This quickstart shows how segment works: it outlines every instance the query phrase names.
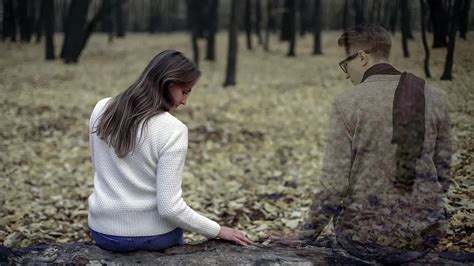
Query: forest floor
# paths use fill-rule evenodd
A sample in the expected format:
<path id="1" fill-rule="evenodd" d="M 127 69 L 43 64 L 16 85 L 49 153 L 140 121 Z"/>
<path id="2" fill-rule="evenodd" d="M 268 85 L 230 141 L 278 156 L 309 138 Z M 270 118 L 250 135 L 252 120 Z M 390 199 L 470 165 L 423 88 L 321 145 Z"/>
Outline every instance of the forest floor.
<path id="1" fill-rule="evenodd" d="M 352 87 L 337 64 L 342 56 L 337 47 L 338 32 L 323 32 L 323 56 L 311 56 L 312 36 L 297 39 L 297 57 L 286 57 L 287 44 L 279 42 L 274 35 L 268 53 L 254 41 L 254 50 L 246 50 L 243 34 L 239 41 L 237 83 L 236 87 L 222 88 L 226 62 L 227 34 L 218 34 L 217 62 L 201 61 L 202 78 L 193 90 L 187 105 L 174 114 L 189 127 L 189 148 L 183 181 L 184 198 L 190 206 L 220 223 L 243 229 L 253 241 L 278 232 L 289 234 L 302 222 L 318 184 L 331 104 L 335 96 Z M 0 246 L 26 246 L 42 242 L 66 242 L 90 240 L 87 224 L 87 198 L 92 191 L 93 177 L 88 144 L 88 121 L 91 110 L 99 99 L 118 94 L 133 82 L 156 53 L 165 49 L 177 49 L 192 58 L 190 37 L 182 33 L 169 34 L 130 34 L 124 39 L 116 39 L 109 44 L 105 35 L 93 34 L 77 65 L 65 65 L 61 61 L 45 62 L 43 44 L 0 43 L 0 106 L 1 118 L 0 203 Z M 438 246 L 438 251 L 474 252 L 473 116 L 473 36 L 469 41 L 457 40 L 452 81 L 440 81 L 446 54 L 446 49 L 431 50 L 431 72 L 434 78 L 427 81 L 448 92 L 454 139 L 453 173 L 454 183 L 449 191 L 446 207 L 451 216 L 448 234 Z M 404 69 L 423 77 L 423 51 L 419 34 L 409 44 L 411 58 L 403 58 L 398 33 L 392 51 L 392 63 L 399 69 Z M 197 234 L 185 233 L 187 243 L 202 240 Z M 56 37 L 57 54 L 63 36 Z M 204 43 L 200 43 L 202 56 L 205 50 Z M 332 233 L 329 225 L 324 233 Z"/>

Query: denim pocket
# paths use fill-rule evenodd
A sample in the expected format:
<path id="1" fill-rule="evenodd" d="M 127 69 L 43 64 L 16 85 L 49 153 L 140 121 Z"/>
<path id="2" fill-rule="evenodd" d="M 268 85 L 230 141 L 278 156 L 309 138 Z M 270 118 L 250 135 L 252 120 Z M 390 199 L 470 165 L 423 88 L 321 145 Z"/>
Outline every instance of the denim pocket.
<path id="1" fill-rule="evenodd" d="M 163 250 L 169 247 L 173 246 L 173 244 L 171 243 L 167 243 L 167 241 L 161 237 L 159 236 L 153 236 L 143 241 L 143 249 L 153 251 L 158 251 Z"/>
<path id="2" fill-rule="evenodd" d="M 172 231 L 165 234 L 155 236 L 151 236 L 144 240 L 142 249 L 149 250 L 153 250 L 155 251 L 162 250 L 175 246 L 179 245 L 179 246 L 183 245 L 183 230 L 180 228 L 176 228 L 176 229 Z"/>
<path id="3" fill-rule="evenodd" d="M 120 244 L 120 240 L 115 239 L 110 236 L 97 232 L 91 230 L 92 236 L 98 246 L 103 249 L 111 251 L 124 251 Z"/>

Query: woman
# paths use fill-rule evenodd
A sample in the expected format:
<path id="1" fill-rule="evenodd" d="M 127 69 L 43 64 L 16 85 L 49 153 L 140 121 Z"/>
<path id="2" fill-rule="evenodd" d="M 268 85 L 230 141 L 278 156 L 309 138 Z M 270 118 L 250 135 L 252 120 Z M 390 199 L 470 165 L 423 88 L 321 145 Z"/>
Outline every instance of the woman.
<path id="1" fill-rule="evenodd" d="M 93 238 L 100 248 L 115 251 L 150 250 L 162 250 L 175 245 L 183 245 L 183 229 L 195 232 L 211 238 L 218 237 L 245 246 L 251 243 L 241 232 L 218 224 L 192 210 L 182 199 L 181 183 L 188 142 L 186 126 L 169 113 L 185 103 L 193 87 L 200 75 L 200 71 L 181 52 L 169 50 L 160 53 L 154 57 L 137 80 L 126 90 L 117 96 L 100 100 L 96 105 L 92 113 L 89 126 L 91 157 L 95 172 L 93 193 L 89 197 L 89 209 L 88 222 Z"/>

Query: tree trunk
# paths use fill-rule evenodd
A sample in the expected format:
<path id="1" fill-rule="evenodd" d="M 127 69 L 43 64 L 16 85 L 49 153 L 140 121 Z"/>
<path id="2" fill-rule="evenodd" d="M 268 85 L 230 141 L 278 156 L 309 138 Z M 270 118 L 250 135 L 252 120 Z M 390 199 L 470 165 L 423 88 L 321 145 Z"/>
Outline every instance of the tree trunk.
<path id="1" fill-rule="evenodd" d="M 313 15 L 312 19 L 313 23 L 313 30 L 314 38 L 313 55 L 318 55 L 322 54 L 321 47 L 321 0 L 314 0 Z"/>
<path id="2" fill-rule="evenodd" d="M 41 42 L 44 26 L 42 12 L 41 10 L 42 6 L 42 2 L 43 0 L 39 1 L 35 1 L 33 2 L 34 8 L 34 21 L 33 26 L 34 24 L 34 30 L 36 38 L 36 43 L 40 43 Z"/>
<path id="3" fill-rule="evenodd" d="M 207 45 L 206 60 L 213 61 L 215 61 L 215 36 L 217 31 L 218 19 L 218 0 L 211 0 L 209 10 L 209 26 L 207 40 Z"/>
<path id="4" fill-rule="evenodd" d="M 408 40 L 407 42 L 409 35 L 408 30 L 408 20 L 404 19 L 406 16 L 408 7 L 407 5 L 407 1 L 409 0 L 402 0 L 400 1 L 401 15 L 402 37 L 402 42 L 403 54 L 405 58 L 407 58 L 411 55 L 409 55 L 408 44 Z"/>
<path id="5" fill-rule="evenodd" d="M 390 30 L 392 34 L 395 34 L 396 30 L 396 27 L 398 19 L 398 14 L 400 6 L 399 0 L 395 0 L 394 2 L 391 2 L 392 6 L 392 11 L 390 15 Z"/>
<path id="6" fill-rule="evenodd" d="M 281 30 L 280 41 L 289 41 L 291 37 L 291 33 L 290 16 L 292 2 L 296 0 L 285 0 L 284 7 L 282 14 L 281 21 Z"/>
<path id="7" fill-rule="evenodd" d="M 196 67 L 199 67 L 199 57 L 200 59 L 198 43 L 199 27 L 200 27 L 198 22 L 199 6 L 199 2 L 196 0 L 187 0 L 188 19 L 189 19 L 191 31 L 191 38 L 193 53 L 193 60 Z"/>
<path id="8" fill-rule="evenodd" d="M 387 29 L 388 30 L 390 30 L 391 14 L 391 8 L 392 2 L 385 2 L 384 0 L 384 6 L 382 19 L 383 21 L 383 27 Z"/>
<path id="9" fill-rule="evenodd" d="M 68 21 L 68 6 L 69 8 L 70 2 L 69 5 L 66 1 L 62 1 L 61 3 L 60 1 L 61 7 L 61 26 L 62 26 L 61 30 L 64 34 L 66 32 Z M 62 59 L 62 54 L 61 57 Z"/>
<path id="10" fill-rule="evenodd" d="M 308 22 L 307 19 L 307 13 L 306 11 L 308 8 L 309 3 L 305 0 L 300 0 L 298 1 L 299 7 L 298 5 L 299 10 L 299 14 L 300 14 L 299 18 L 300 26 L 299 28 L 301 37 L 305 36 L 307 29 Z"/>
<path id="11" fill-rule="evenodd" d="M 345 0 L 344 4 L 343 13 L 343 27 L 345 33 L 348 29 L 349 11 L 349 0 Z M 347 42 L 347 38 L 346 37 L 346 41 L 344 46 L 346 51 L 346 54 L 349 55 L 350 50 L 349 46 Z"/>
<path id="12" fill-rule="evenodd" d="M 82 45 L 83 40 L 84 28 L 88 11 L 90 0 L 72 0 L 70 5 L 65 33 L 65 39 L 62 50 L 61 56 L 66 64 L 71 63 L 78 63 L 78 51 Z"/>
<path id="13" fill-rule="evenodd" d="M 197 244 L 189 245 L 167 249 L 162 252 L 153 252 L 141 251 L 126 253 L 109 252 L 99 248 L 96 244 L 91 242 L 44 244 L 20 248 L 8 248 L 2 247 L 1 259 L 2 265 L 42 265 L 46 264 L 61 265 L 69 264 L 73 265 L 96 264 L 101 261 L 109 264 L 132 265 L 140 263 L 146 265 L 273 265 L 326 265 L 330 264 L 343 265 L 364 265 L 401 264 L 394 258 L 387 258 L 380 254 L 377 261 L 367 261 L 350 254 L 337 243 L 335 237 L 320 237 L 311 244 L 300 247 L 289 247 L 272 243 L 266 247 L 257 240 L 251 251 L 226 241 L 214 239 Z M 436 252 L 427 252 L 427 254 L 410 262 L 415 265 L 467 265 L 472 264 L 472 253 Z M 407 251 L 398 249 L 399 257 L 407 259 Z"/>
<path id="14" fill-rule="evenodd" d="M 148 24 L 149 22 L 148 29 L 149 33 L 151 34 L 158 31 L 160 27 L 160 7 L 161 3 L 157 1 L 151 1 L 149 4 L 149 9 Z"/>
<path id="15" fill-rule="evenodd" d="M 443 74 L 440 80 L 452 80 L 452 68 L 453 64 L 454 54 L 456 35 L 457 29 L 458 31 L 459 17 L 462 6 L 462 1 L 456 0 L 453 6 L 450 18 L 451 21 L 450 26 L 448 44 L 448 49 L 445 66 Z"/>
<path id="16" fill-rule="evenodd" d="M 31 40 L 32 33 L 33 29 L 33 22 L 34 20 L 32 15 L 33 7 L 32 2 L 27 0 L 18 0 L 19 21 L 20 25 L 20 38 L 22 42 L 30 42 Z"/>
<path id="17" fill-rule="evenodd" d="M 251 2 L 250 0 L 246 0 L 245 3 L 245 15 L 244 13 L 245 21 L 246 40 L 247 49 L 249 50 L 252 50 L 252 45 L 251 26 L 252 28 L 251 21 Z"/>
<path id="18" fill-rule="evenodd" d="M 413 33 L 412 35 L 411 24 L 411 9 L 410 4 L 411 6 L 412 1 L 407 1 L 406 6 L 407 4 L 406 12 L 403 20 L 407 21 L 406 22 L 406 26 L 407 36 L 408 39 L 413 40 L 414 38 Z"/>
<path id="19" fill-rule="evenodd" d="M 429 69 L 429 65 L 430 53 L 429 48 L 427 43 L 425 26 L 426 24 L 426 5 L 425 0 L 420 0 L 421 20 L 421 32 L 423 45 L 425 54 L 424 63 L 424 71 L 427 78 L 431 78 L 430 70 Z"/>
<path id="20" fill-rule="evenodd" d="M 104 31 L 108 34 L 108 42 L 112 42 L 114 34 L 113 17 L 114 8 L 114 4 L 111 2 L 114 0 L 103 0 L 104 10 L 103 23 L 103 27 Z"/>
<path id="21" fill-rule="evenodd" d="M 223 87 L 232 86 L 236 84 L 236 72 L 237 62 L 238 44 L 237 40 L 238 34 L 238 23 L 239 4 L 240 0 L 231 0 L 231 7 L 229 29 L 229 39 L 227 60 L 226 75 L 225 81 Z"/>
<path id="22" fill-rule="evenodd" d="M 382 1 L 376 1 L 377 3 L 377 7 L 376 11 L 377 13 L 375 23 L 380 25 L 382 22 L 382 5 L 386 2 Z"/>
<path id="23" fill-rule="evenodd" d="M 262 20 L 262 13 L 261 0 L 255 0 L 255 10 L 256 14 L 255 27 L 255 31 L 257 36 L 258 42 L 261 45 L 263 42 L 261 30 Z"/>
<path id="24" fill-rule="evenodd" d="M 365 0 L 354 0 L 355 16 L 355 25 L 359 25 L 365 23 L 364 12 L 366 4 L 365 6 Z"/>
<path id="25" fill-rule="evenodd" d="M 459 23 L 460 23 L 459 28 L 460 33 L 460 37 L 465 40 L 467 40 L 466 35 L 467 31 L 468 33 L 469 16 L 470 6 L 471 0 L 463 0 L 464 4 L 462 10 Z"/>
<path id="26" fill-rule="evenodd" d="M 3 30 L 2 37 L 4 41 L 9 37 L 11 42 L 16 42 L 17 28 L 16 22 L 15 1 L 13 0 L 3 0 Z"/>
<path id="27" fill-rule="evenodd" d="M 269 51 L 269 46 L 270 36 L 271 32 L 275 29 L 275 24 L 276 24 L 275 20 L 274 11 L 273 1 L 269 0 L 267 0 L 267 4 L 266 9 L 267 11 L 265 36 L 264 45 L 263 44 L 264 48 L 265 51 Z"/>
<path id="28" fill-rule="evenodd" d="M 349 8 L 349 0 L 345 0 L 344 2 L 343 13 L 343 29 L 345 33 L 348 29 L 348 24 Z"/>
<path id="29" fill-rule="evenodd" d="M 117 36 L 118 38 L 122 38 L 125 37 L 125 33 L 124 16 L 124 4 L 123 6 L 124 1 L 122 0 L 116 0 L 116 9 L 115 7 L 116 15 L 116 22 Z"/>
<path id="30" fill-rule="evenodd" d="M 54 7 L 54 0 L 42 0 L 41 5 L 41 14 L 45 33 L 46 37 L 45 46 L 45 60 L 55 60 L 54 45 L 54 20 L 55 16 Z"/>
<path id="31" fill-rule="evenodd" d="M 86 45 L 98 22 L 102 19 L 103 19 L 106 9 L 105 9 L 107 4 L 106 1 L 103 1 L 99 9 L 92 19 L 86 26 L 82 36 L 80 45 L 76 51 L 74 55 L 78 59 L 81 53 L 84 49 Z"/>
<path id="32" fill-rule="evenodd" d="M 431 20 L 433 27 L 433 43 L 432 47 L 437 48 L 446 47 L 447 45 L 446 36 L 447 38 L 447 29 L 448 21 L 447 19 L 448 15 L 444 6 L 442 0 L 428 0 L 428 3 L 430 11 Z"/>
<path id="33" fill-rule="evenodd" d="M 371 11 L 369 17 L 369 23 L 373 24 L 375 23 L 374 19 L 375 21 L 376 9 L 376 5 L 378 1 L 373 1 L 372 4 Z"/>
<path id="34" fill-rule="evenodd" d="M 287 56 L 291 57 L 297 56 L 296 55 L 296 51 L 295 53 L 296 45 L 296 0 L 290 0 L 291 4 L 290 9 L 289 21 L 290 37 L 289 48 Z"/>

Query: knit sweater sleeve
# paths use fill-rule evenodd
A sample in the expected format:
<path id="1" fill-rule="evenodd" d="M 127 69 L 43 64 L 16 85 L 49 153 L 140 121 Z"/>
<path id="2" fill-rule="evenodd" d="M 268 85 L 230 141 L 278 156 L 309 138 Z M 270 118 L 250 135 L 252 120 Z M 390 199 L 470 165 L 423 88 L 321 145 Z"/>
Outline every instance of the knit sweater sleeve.
<path id="1" fill-rule="evenodd" d="M 158 212 L 166 219 L 177 226 L 183 229 L 198 233 L 208 237 L 213 238 L 217 236 L 220 230 L 220 226 L 215 222 L 197 213 L 186 204 L 182 197 L 182 177 L 186 154 L 187 153 L 188 133 L 186 126 L 182 125 L 174 130 L 159 153 L 159 156 L 156 175 L 157 179 L 157 202 Z"/>
<path id="2" fill-rule="evenodd" d="M 351 136 L 349 127 L 340 110 L 337 103 L 333 103 L 327 140 L 326 149 L 323 161 L 322 173 L 320 177 L 321 190 L 315 194 L 313 202 L 303 227 L 300 232 L 301 238 L 306 239 L 310 241 L 316 239 L 332 217 L 336 214 L 349 187 L 349 179 L 352 162 L 351 141 Z"/>

